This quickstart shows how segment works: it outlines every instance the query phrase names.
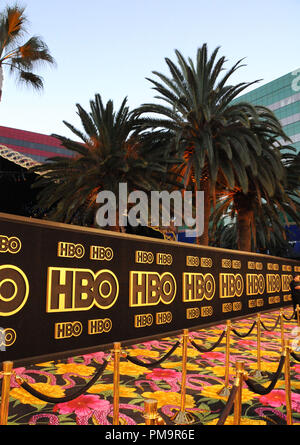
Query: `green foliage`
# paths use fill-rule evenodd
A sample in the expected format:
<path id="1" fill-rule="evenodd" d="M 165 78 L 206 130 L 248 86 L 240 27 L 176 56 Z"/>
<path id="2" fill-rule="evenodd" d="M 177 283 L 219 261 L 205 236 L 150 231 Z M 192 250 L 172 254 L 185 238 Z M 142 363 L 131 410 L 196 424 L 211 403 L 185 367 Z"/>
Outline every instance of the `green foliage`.
<path id="1" fill-rule="evenodd" d="M 239 190 L 220 189 L 220 194 L 217 200 L 216 210 L 212 213 L 212 223 L 210 229 L 211 244 L 222 248 L 239 249 L 239 239 L 237 215 L 244 211 L 243 204 L 246 210 L 252 209 L 253 213 L 251 241 L 251 250 L 278 256 L 289 257 L 291 253 L 291 248 L 286 235 L 286 227 L 291 220 L 295 224 L 300 225 L 299 173 L 299 156 L 292 154 L 293 147 L 282 147 L 285 152 L 278 161 L 277 170 L 270 168 L 268 156 L 261 156 L 258 160 L 258 175 L 250 178 L 250 191 L 245 195 Z M 270 183 L 271 193 L 268 193 L 269 189 L 263 186 Z M 273 180 L 276 170 L 279 176 Z"/>
<path id="2" fill-rule="evenodd" d="M 112 191 L 118 197 L 119 183 L 126 183 L 129 193 L 136 189 L 148 192 L 152 190 L 159 190 L 162 184 L 167 185 L 169 168 L 174 160 L 169 161 L 167 145 L 170 141 L 166 134 L 160 135 L 158 131 L 150 135 L 146 132 L 139 134 L 139 119 L 133 116 L 126 105 L 127 99 L 123 100 L 119 110 L 115 111 L 111 99 L 104 106 L 101 97 L 98 93 L 90 103 L 90 112 L 84 110 L 81 105 L 77 104 L 77 112 L 81 121 L 83 131 L 66 122 L 63 123 L 81 140 L 74 140 L 58 135 L 54 135 L 64 147 L 70 150 L 71 157 L 52 157 L 44 164 L 33 168 L 34 172 L 40 175 L 34 186 L 40 189 L 38 206 L 46 210 L 47 218 L 68 223 L 86 224 L 91 225 L 96 211 L 96 196 L 102 190 Z M 160 156 L 162 143 L 165 147 L 165 157 Z M 173 150 L 170 144 L 168 150 Z"/>
<path id="3" fill-rule="evenodd" d="M 143 116 L 145 128 L 162 128 L 174 132 L 177 149 L 182 156 L 182 161 L 178 171 L 185 179 L 186 188 L 194 183 L 199 190 L 203 177 L 208 175 L 212 192 L 214 191 L 220 170 L 231 186 L 237 180 L 245 193 L 249 187 L 245 167 L 252 168 L 251 159 L 260 154 L 261 148 L 255 134 L 250 129 L 250 121 L 258 119 L 256 108 L 247 103 L 231 104 L 232 100 L 246 88 L 255 82 L 232 85 L 227 84 L 230 78 L 242 65 L 240 60 L 220 78 L 224 70 L 225 60 L 224 56 L 217 59 L 219 48 L 215 49 L 209 58 L 206 43 L 197 51 L 195 64 L 190 57 L 187 61 L 180 52 L 176 49 L 177 64 L 166 58 L 166 62 L 170 72 L 170 77 L 157 72 L 152 72 L 159 80 L 149 79 L 159 94 L 156 98 L 163 102 L 158 104 L 144 104 L 135 111 L 136 115 Z"/>
<path id="4" fill-rule="evenodd" d="M 18 80 L 37 89 L 43 88 L 43 79 L 33 71 L 42 64 L 54 65 L 54 61 L 45 42 L 38 36 L 33 36 L 24 41 L 26 32 L 27 19 L 25 15 L 25 8 L 16 5 L 11 7 L 7 6 L 0 14 L 0 70 L 4 67 L 8 67 L 10 73 L 16 74 Z"/>
<path id="5" fill-rule="evenodd" d="M 144 104 L 130 112 L 124 99 L 119 109 L 115 112 L 112 101 L 103 104 L 99 94 L 90 103 L 90 112 L 77 105 L 77 111 L 83 128 L 79 130 L 69 123 L 64 123 L 79 141 L 55 135 L 72 154 L 71 158 L 58 157 L 49 159 L 46 164 L 33 170 L 41 176 L 35 186 L 40 187 L 39 206 L 47 210 L 47 217 L 59 221 L 92 225 L 95 213 L 95 198 L 100 190 L 109 190 L 117 194 L 119 183 L 127 183 L 129 192 L 136 189 L 145 191 L 183 188 L 187 190 L 201 190 L 209 184 L 205 198 L 207 202 L 205 209 L 212 208 L 212 214 L 206 211 L 205 218 L 210 220 L 210 243 L 219 247 L 238 248 L 248 238 L 252 250 L 275 252 L 287 252 L 288 246 L 285 235 L 285 226 L 288 219 L 300 224 L 299 191 L 300 169 L 300 156 L 294 154 L 289 140 L 275 115 L 267 108 L 233 100 L 248 87 L 256 82 L 243 82 L 233 85 L 229 83 L 233 74 L 242 66 L 242 59 L 226 71 L 224 57 L 219 57 L 219 48 L 215 49 L 209 57 L 206 43 L 197 52 L 195 60 L 187 59 L 176 49 L 177 63 L 165 58 L 169 75 L 153 71 L 155 79 L 149 79 L 157 95 L 158 103 Z M 231 220 L 230 224 L 224 224 L 224 214 Z"/>

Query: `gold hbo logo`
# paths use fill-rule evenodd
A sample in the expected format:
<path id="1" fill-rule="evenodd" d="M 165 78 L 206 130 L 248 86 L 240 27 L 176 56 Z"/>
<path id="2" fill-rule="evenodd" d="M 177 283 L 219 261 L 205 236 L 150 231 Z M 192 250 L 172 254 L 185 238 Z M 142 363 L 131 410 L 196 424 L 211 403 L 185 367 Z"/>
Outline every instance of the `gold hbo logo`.
<path id="1" fill-rule="evenodd" d="M 57 253 L 59 257 L 75 258 L 79 259 L 83 257 L 85 253 L 85 249 L 84 248 L 81 244 L 77 244 L 65 242 L 59 242 L 58 245 L 58 249 Z"/>
<path id="2" fill-rule="evenodd" d="M 29 290 L 29 283 L 27 278 L 23 271 L 17 267 L 12 265 L 2 265 L 0 268 L 0 316 L 10 316 L 16 313 L 22 309 L 26 302 L 28 298 Z"/>
<path id="3" fill-rule="evenodd" d="M 8 237 L 4 235 L 0 235 L 0 253 L 8 253 L 15 254 L 19 252 L 21 248 L 21 241 L 16 237 Z"/>
<path id="4" fill-rule="evenodd" d="M 73 322 L 66 322 L 56 323 L 55 326 L 55 339 L 60 339 L 64 338 L 77 337 L 81 335 L 83 327 L 82 326 L 81 322 L 77 321 Z"/>
<path id="5" fill-rule="evenodd" d="M 7 329 L 0 328 L 0 350 L 3 350 L 3 348 L 8 347 L 13 345 L 16 339 L 16 333 L 14 330 L 10 328 L 5 328 Z"/>

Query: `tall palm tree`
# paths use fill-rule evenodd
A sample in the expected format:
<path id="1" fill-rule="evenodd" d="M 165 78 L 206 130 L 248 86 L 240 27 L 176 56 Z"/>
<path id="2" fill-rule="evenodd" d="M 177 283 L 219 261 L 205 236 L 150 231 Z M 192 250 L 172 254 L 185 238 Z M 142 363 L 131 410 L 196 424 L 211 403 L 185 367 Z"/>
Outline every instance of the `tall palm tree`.
<path id="1" fill-rule="evenodd" d="M 149 145 L 149 136 L 146 132 L 141 139 L 137 131 L 139 120 L 133 116 L 126 105 L 127 97 L 123 101 L 119 110 L 115 111 L 111 99 L 104 105 L 100 95 L 96 94 L 95 99 L 90 101 L 90 112 L 86 111 L 81 105 L 77 103 L 77 112 L 81 121 L 83 131 L 64 121 L 69 130 L 76 136 L 76 141 L 60 135 L 54 135 L 64 147 L 70 150 L 71 157 L 54 157 L 31 170 L 40 175 L 34 186 L 40 189 L 38 196 L 38 207 L 45 209 L 47 218 L 62 222 L 89 225 L 94 221 L 96 211 L 98 206 L 96 200 L 99 191 L 111 191 L 118 197 L 120 183 L 127 183 L 128 193 L 134 190 L 141 190 L 147 193 L 153 190 L 157 190 L 167 177 L 168 171 L 168 158 L 165 162 L 155 155 L 160 144 L 165 142 L 161 136 L 151 137 L 152 151 Z M 110 230 L 120 230 L 117 219 L 115 228 Z"/>
<path id="2" fill-rule="evenodd" d="M 11 7 L 7 6 L 0 14 L 0 100 L 2 95 L 3 75 L 3 68 L 7 67 L 10 73 L 16 74 L 18 80 L 32 86 L 37 89 L 43 89 L 43 79 L 33 71 L 42 63 L 54 65 L 54 60 L 50 53 L 48 48 L 44 41 L 39 36 L 33 36 L 24 42 L 24 36 L 26 32 L 27 19 L 24 13 L 25 9 L 16 5 Z"/>
<path id="3" fill-rule="evenodd" d="M 212 237 L 218 221 L 226 213 L 236 225 L 235 232 L 237 238 L 237 247 L 242 250 L 249 251 L 268 246 L 274 247 L 276 242 L 284 244 L 285 236 L 285 223 L 288 217 L 300 224 L 300 207 L 295 198 L 299 184 L 299 160 L 293 156 L 294 148 L 283 143 L 289 141 L 275 115 L 267 108 L 260 106 L 256 106 L 260 121 L 251 121 L 251 127 L 259 139 L 262 150 L 261 155 L 252 160 L 252 169 L 246 169 L 248 184 L 248 190 L 246 194 L 237 180 L 234 187 L 229 187 L 225 180 L 219 174 L 218 183 L 217 200 L 218 204 L 213 216 L 214 224 L 212 230 Z M 278 140 L 283 141 L 281 145 Z"/>
<path id="4" fill-rule="evenodd" d="M 148 79 L 160 95 L 156 97 L 164 103 L 151 103 L 141 105 L 135 112 L 143 121 L 145 128 L 162 128 L 173 132 L 176 136 L 175 140 L 177 149 L 182 155 L 182 162 L 177 171 L 184 177 L 184 187 L 196 190 L 204 190 L 204 234 L 198 242 L 208 245 L 208 230 L 211 207 L 214 202 L 216 182 L 220 172 L 232 187 L 235 183 L 236 176 L 245 193 L 248 189 L 246 168 L 252 169 L 252 160 L 261 153 L 259 140 L 250 128 L 250 120 L 258 120 L 255 107 L 247 103 L 232 104 L 233 99 L 245 89 L 255 82 L 248 83 L 244 82 L 233 85 L 227 84 L 231 77 L 241 65 L 241 59 L 220 78 L 226 61 L 224 56 L 217 59 L 219 48 L 215 49 L 209 58 L 205 43 L 197 52 L 195 64 L 190 57 L 187 61 L 180 52 L 176 49 L 177 65 L 167 58 L 165 59 L 171 75 L 170 77 L 155 71 L 153 73 L 159 80 Z"/>

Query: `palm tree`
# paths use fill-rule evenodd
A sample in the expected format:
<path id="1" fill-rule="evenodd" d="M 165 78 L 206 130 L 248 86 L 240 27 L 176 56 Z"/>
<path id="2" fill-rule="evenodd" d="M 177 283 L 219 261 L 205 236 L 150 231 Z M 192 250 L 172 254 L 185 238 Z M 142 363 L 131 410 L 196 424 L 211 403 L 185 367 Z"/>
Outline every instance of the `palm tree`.
<path id="1" fill-rule="evenodd" d="M 54 60 L 49 51 L 47 46 L 43 40 L 37 36 L 33 36 L 24 42 L 22 42 L 24 36 L 26 32 L 27 19 L 24 13 L 25 9 L 16 5 L 11 7 L 7 6 L 0 14 L 0 99 L 1 99 L 3 79 L 3 68 L 8 67 L 10 73 L 15 73 L 19 81 L 25 82 L 27 84 L 32 86 L 36 89 L 43 89 L 43 81 L 41 77 L 37 75 L 34 71 L 41 63 L 54 64 Z"/>
<path id="2" fill-rule="evenodd" d="M 248 192 L 246 194 L 237 180 L 234 187 L 229 187 L 225 180 L 219 174 L 218 183 L 217 200 L 218 204 L 213 216 L 214 224 L 212 230 L 212 236 L 221 217 L 226 213 L 235 224 L 235 230 L 231 233 L 236 236 L 236 242 L 237 248 L 247 251 L 275 247 L 276 242 L 284 246 L 285 240 L 285 222 L 289 216 L 296 224 L 300 222 L 299 201 L 296 200 L 299 183 L 299 159 L 293 156 L 294 148 L 289 145 L 280 145 L 289 140 L 276 117 L 269 109 L 261 106 L 256 106 L 260 121 L 251 121 L 251 128 L 258 138 L 262 149 L 261 155 L 252 160 L 252 169 L 246 169 L 248 185 Z M 228 234 L 219 225 L 221 231 L 228 241 Z M 279 140 L 284 141 L 279 144 Z"/>
<path id="3" fill-rule="evenodd" d="M 256 233 L 255 237 L 256 241 L 256 246 L 254 246 L 254 241 L 252 237 L 251 242 L 251 250 L 261 253 L 285 257 L 290 255 L 291 248 L 284 232 L 283 227 L 276 225 L 273 220 L 270 220 L 269 215 L 262 210 L 263 218 L 257 217 L 255 223 Z M 218 222 L 211 235 L 211 245 L 222 248 L 235 250 L 239 249 L 237 218 L 234 216 L 232 220 L 228 221 L 228 218 L 221 217 Z M 263 208 L 266 206 L 263 203 Z"/>
<path id="4" fill-rule="evenodd" d="M 160 143 L 165 143 L 165 139 L 158 134 L 151 137 L 151 148 L 149 144 L 149 136 L 146 131 L 141 138 L 138 133 L 139 120 L 133 116 L 126 105 L 127 97 L 123 101 L 119 110 L 115 111 L 111 99 L 104 105 L 100 95 L 96 94 L 95 99 L 90 101 L 90 112 L 86 111 L 81 105 L 77 103 L 77 112 L 81 121 L 83 132 L 64 120 L 64 123 L 79 140 L 74 140 L 58 135 L 54 135 L 64 147 L 70 150 L 71 157 L 52 157 L 47 162 L 31 170 L 40 175 L 34 186 L 40 189 L 38 196 L 38 207 L 45 209 L 48 218 L 57 221 L 89 225 L 93 223 L 98 206 L 96 200 L 98 193 L 103 190 L 112 192 L 118 197 L 119 183 L 127 183 L 128 193 L 134 190 L 141 190 L 146 193 L 159 188 L 161 183 L 167 180 L 168 170 L 168 160 L 158 159 L 155 153 L 161 153 Z M 115 230 L 120 231 L 117 217 Z"/>
<path id="5" fill-rule="evenodd" d="M 208 245 L 208 230 L 212 204 L 215 200 L 215 188 L 220 171 L 228 184 L 233 187 L 237 178 L 242 188 L 243 192 L 247 193 L 248 187 L 246 168 L 252 170 L 252 162 L 261 152 L 260 144 L 256 135 L 250 128 L 250 120 L 259 120 L 255 107 L 247 103 L 232 103 L 233 99 L 245 89 L 255 82 L 232 85 L 228 84 L 229 79 L 241 65 L 241 59 L 220 78 L 221 73 L 224 69 L 225 61 L 224 57 L 217 58 L 219 48 L 215 49 L 209 58 L 207 51 L 207 44 L 197 50 L 196 64 L 190 58 L 186 60 L 178 50 L 175 51 L 177 58 L 178 66 L 166 57 L 166 62 L 171 73 L 170 77 L 155 71 L 152 73 L 158 77 L 159 81 L 148 79 L 159 94 L 158 99 L 162 100 L 164 104 L 158 103 L 143 104 L 134 112 L 143 122 L 145 128 L 161 128 L 173 132 L 177 149 L 182 156 L 182 161 L 177 171 L 184 177 L 184 187 L 196 190 L 204 190 L 205 195 L 204 214 L 204 234 L 198 242 Z"/>
<path id="6" fill-rule="evenodd" d="M 290 199 L 296 205 L 300 205 L 300 190 L 299 186 L 300 182 L 300 152 L 296 153 L 295 154 L 296 150 L 292 147 L 288 150 L 284 150 L 282 154 L 282 161 L 285 169 L 286 175 L 285 189 L 287 194 Z"/>

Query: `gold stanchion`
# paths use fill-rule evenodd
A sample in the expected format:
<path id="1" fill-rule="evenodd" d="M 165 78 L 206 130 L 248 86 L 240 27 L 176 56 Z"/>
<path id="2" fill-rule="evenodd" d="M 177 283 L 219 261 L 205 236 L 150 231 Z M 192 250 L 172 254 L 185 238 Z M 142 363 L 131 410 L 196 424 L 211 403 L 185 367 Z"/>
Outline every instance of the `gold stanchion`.
<path id="1" fill-rule="evenodd" d="M 225 397 L 229 397 L 230 393 L 229 384 L 229 376 L 230 356 L 230 343 L 231 325 L 231 321 L 227 319 L 226 326 L 226 341 L 225 362 L 225 380 L 224 387 L 219 391 L 219 395 Z"/>
<path id="2" fill-rule="evenodd" d="M 258 379 L 263 378 L 263 376 L 261 370 L 261 317 L 259 312 L 257 315 L 257 370 L 254 371 L 250 374 L 254 377 Z"/>
<path id="3" fill-rule="evenodd" d="M 260 313 L 258 313 L 257 318 L 257 369 L 261 375 L 261 326 Z"/>
<path id="4" fill-rule="evenodd" d="M 284 350 L 284 341 L 285 343 L 284 336 L 284 321 L 283 312 L 283 308 L 281 308 L 280 311 L 280 322 L 281 336 L 281 340 L 282 350 Z"/>
<path id="5" fill-rule="evenodd" d="M 189 337 L 188 334 L 188 330 L 185 329 L 183 332 L 182 356 L 182 369 L 181 390 L 181 402 L 180 411 L 184 412 L 185 408 L 186 388 L 186 383 L 187 363 L 187 346 Z"/>
<path id="6" fill-rule="evenodd" d="M 299 327 L 300 325 L 300 309 L 298 303 L 296 306 L 297 319 L 297 323 Z"/>
<path id="7" fill-rule="evenodd" d="M 291 425 L 293 424 L 292 417 L 292 410 L 291 405 L 292 407 L 291 398 L 291 392 L 290 371 L 290 347 L 289 340 L 285 340 L 285 347 L 284 351 L 285 357 L 285 365 L 284 369 L 285 379 L 285 389 L 286 401 L 287 421 L 287 425 Z"/>
<path id="8" fill-rule="evenodd" d="M 188 424 L 193 423 L 194 420 L 193 415 L 185 411 L 186 387 L 186 382 L 187 360 L 187 346 L 189 337 L 187 329 L 183 330 L 182 343 L 182 367 L 181 390 L 181 401 L 180 408 L 174 416 L 172 416 L 171 420 L 178 424 Z"/>
<path id="9" fill-rule="evenodd" d="M 3 369 L 2 376 L 3 374 L 2 387 L 1 397 L 0 416 L 0 425 L 7 425 L 9 406 L 9 395 L 10 391 L 11 379 L 13 367 L 13 362 L 9 361 L 5 361 L 4 363 L 3 361 Z"/>
<path id="10" fill-rule="evenodd" d="M 157 416 L 157 405 L 158 403 L 156 399 L 148 399 L 144 401 L 144 412 L 145 424 L 148 425 L 155 425 L 155 421 Z"/>
<path id="11" fill-rule="evenodd" d="M 115 342 L 117 343 L 114 343 L 114 365 L 113 386 L 113 425 L 119 425 L 119 389 L 120 371 L 119 366 L 120 362 L 121 346 L 119 342 Z"/>
<path id="12" fill-rule="evenodd" d="M 156 399 L 145 399 L 144 404 L 144 411 L 145 425 L 164 425 L 165 423 L 161 416 L 159 415 L 157 411 L 157 407 L 158 403 Z"/>
<path id="13" fill-rule="evenodd" d="M 240 425 L 241 421 L 242 407 L 242 393 L 244 374 L 244 362 L 240 361 L 236 361 L 236 377 L 235 384 L 238 388 L 238 390 L 235 398 L 234 407 L 234 425 Z"/>

